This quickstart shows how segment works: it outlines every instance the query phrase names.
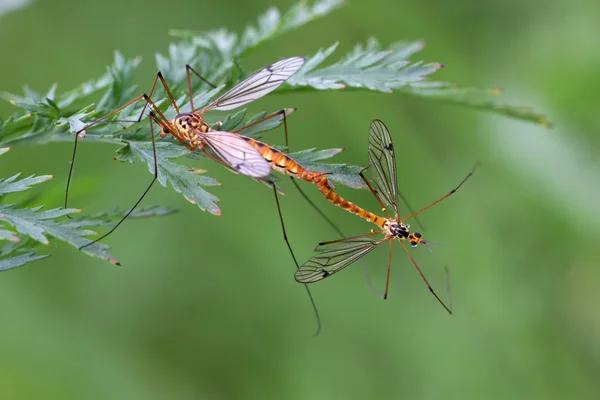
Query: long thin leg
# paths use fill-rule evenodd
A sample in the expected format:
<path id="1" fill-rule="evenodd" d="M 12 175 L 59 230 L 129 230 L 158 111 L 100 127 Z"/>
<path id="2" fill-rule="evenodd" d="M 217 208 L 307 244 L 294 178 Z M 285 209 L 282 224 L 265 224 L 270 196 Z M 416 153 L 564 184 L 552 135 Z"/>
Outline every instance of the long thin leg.
<path id="1" fill-rule="evenodd" d="M 166 91 L 170 101 L 177 113 L 180 113 L 179 109 L 177 105 L 165 80 L 160 71 L 158 71 L 154 78 L 153 84 L 151 89 L 149 93 L 146 97 L 151 98 L 156 87 L 157 82 L 160 80 L 162 84 Z M 144 116 L 148 103 L 146 103 L 141 111 L 139 116 L 138 116 L 137 120 L 132 121 L 122 120 L 114 120 L 114 122 L 127 122 L 136 123 L 141 121 Z M 113 111 L 109 116 L 115 113 L 117 111 Z M 142 94 L 141 97 L 146 95 Z M 106 118 L 107 116 L 103 117 Z"/>
<path id="2" fill-rule="evenodd" d="M 203 77 L 188 64 L 186 64 L 186 71 L 188 87 L 188 91 L 190 100 L 191 112 L 194 113 L 195 109 L 193 103 L 193 96 L 192 91 L 191 78 L 190 71 L 192 72 L 203 81 L 209 85 L 214 88 L 216 88 L 216 86 L 207 80 Z"/>
<path id="3" fill-rule="evenodd" d="M 141 95 L 122 106 L 118 108 L 114 111 L 99 119 L 85 126 L 81 129 L 76 132 L 74 141 L 72 157 L 71 161 L 66 185 L 65 194 L 64 208 L 68 208 L 68 198 L 70 183 L 74 166 L 74 164 L 79 136 L 87 129 L 97 124 L 118 112 L 132 104 L 144 98 L 144 95 Z"/>
<path id="4" fill-rule="evenodd" d="M 153 85 L 149 95 L 147 97 L 151 98 L 157 82 L 157 80 L 160 80 L 167 94 L 169 99 L 175 110 L 180 115 L 180 111 L 172 94 L 163 76 L 162 75 L 161 71 L 158 71 L 155 77 Z M 145 111 L 148 104 L 147 102 L 142 111 L 138 119 L 138 123 L 143 116 Z M 154 106 L 157 111 L 158 109 L 155 104 Z"/>
<path id="5" fill-rule="evenodd" d="M 278 196 L 276 186 L 273 181 L 266 181 L 271 184 L 275 198 L 280 221 L 284 239 L 295 264 L 296 268 L 299 269 L 299 265 L 287 236 L 283 218 L 281 210 Z M 317 320 L 317 330 L 314 336 L 318 335 L 321 329 L 321 320 L 314 299 L 310 290 L 306 284 L 304 284 L 305 288 L 310 300 L 315 316 Z"/>
<path id="6" fill-rule="evenodd" d="M 242 131 L 265 121 L 276 117 L 283 114 L 284 126 L 285 128 L 286 124 L 286 110 L 284 109 L 280 109 L 282 110 L 277 111 L 258 120 L 243 126 L 235 130 L 232 130 L 232 133 L 239 133 Z"/>
<path id="7" fill-rule="evenodd" d="M 456 192 L 473 174 L 478 164 L 475 164 L 475 165 L 469 174 L 460 182 L 458 186 L 457 186 L 445 195 L 425 207 L 403 219 L 402 222 L 406 221 L 415 216 L 435 205 L 448 197 Z"/>
<path id="8" fill-rule="evenodd" d="M 341 238 L 345 237 L 345 234 L 341 230 L 324 212 L 320 210 L 317 206 L 304 192 L 300 187 L 294 177 L 290 177 L 290 178 L 294 185 L 301 195 L 309 204 L 326 222 Z M 290 149 L 287 127 L 286 115 L 284 111 L 283 116 L 284 134 L 286 149 L 289 154 Z"/>
<path id="9" fill-rule="evenodd" d="M 314 203 L 304 192 L 300 187 L 297 182 L 293 177 L 290 177 L 294 185 L 300 193 L 301 195 L 309 204 L 326 222 L 340 237 L 345 237 L 345 235 L 337 225 L 322 211 L 317 207 Z"/>
<path id="10" fill-rule="evenodd" d="M 404 195 L 400 192 L 398 192 L 398 196 L 404 203 L 408 209 L 411 214 L 414 214 L 413 208 L 410 205 Z M 419 226 L 423 231 L 426 231 L 425 225 L 422 223 L 421 219 L 416 216 L 415 215 L 415 220 Z"/>
<path id="11" fill-rule="evenodd" d="M 368 181 L 364 175 L 363 173 L 366 168 L 359 172 L 359 174 L 367 186 L 368 188 L 373 194 L 381 206 L 383 211 L 386 215 L 388 219 L 391 218 L 384 204 L 380 198 L 377 192 Z"/>
<path id="12" fill-rule="evenodd" d="M 452 311 L 453 307 L 453 301 L 451 287 L 450 274 L 449 267 L 445 264 L 444 269 L 446 277 L 446 287 L 448 299 L 448 306 Z"/>
<path id="13" fill-rule="evenodd" d="M 155 138 L 153 125 L 153 121 L 156 121 L 160 126 L 160 123 L 155 115 L 150 111 L 149 118 L 150 126 L 152 142 L 152 146 L 154 159 L 154 175 L 150 183 L 146 189 L 130 210 L 121 218 L 111 230 L 93 241 L 79 248 L 80 250 L 85 247 L 89 246 L 105 238 L 116 230 L 135 209 L 137 207 L 148 192 L 156 180 L 158 176 L 157 155 L 156 156 Z"/>
<path id="14" fill-rule="evenodd" d="M 402 240 L 399 239 L 399 241 L 403 247 L 406 252 L 406 253 L 427 286 L 429 290 L 443 307 L 444 307 L 449 314 L 453 314 L 452 313 L 451 309 L 447 307 L 445 303 L 440 299 L 431 286 L 414 259 L 410 253 L 408 249 Z"/>
<path id="15" fill-rule="evenodd" d="M 180 113 L 179 109 L 169 88 L 160 71 L 156 74 L 150 93 L 150 95 L 142 94 L 108 114 L 78 130 L 75 134 L 72 157 L 69 170 L 65 193 L 64 209 L 68 207 L 68 196 L 71 178 L 72 176 L 78 141 L 80 134 L 84 136 L 86 130 L 99 123 L 106 120 L 113 115 L 119 112 L 125 108 L 137 102 L 143 98 L 146 102 L 136 122 L 140 122 L 148 105 L 150 105 L 164 121 L 168 120 L 151 99 L 151 97 L 155 89 L 157 81 L 160 80 L 167 93 L 170 100 L 177 113 Z"/>
<path id="16" fill-rule="evenodd" d="M 383 297 L 384 300 L 387 299 L 390 278 L 391 266 L 392 255 L 393 245 L 393 240 L 390 239 L 389 242 L 388 263 L 385 289 Z"/>

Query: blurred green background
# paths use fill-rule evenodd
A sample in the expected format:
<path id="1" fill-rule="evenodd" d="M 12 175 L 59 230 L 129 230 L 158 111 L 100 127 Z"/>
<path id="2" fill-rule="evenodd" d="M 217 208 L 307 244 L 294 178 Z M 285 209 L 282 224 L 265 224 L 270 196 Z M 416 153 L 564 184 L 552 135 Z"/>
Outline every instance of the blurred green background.
<path id="1" fill-rule="evenodd" d="M 355 0 L 337 12 L 268 44 L 242 62 L 249 72 L 284 56 L 307 55 L 340 40 L 340 55 L 373 35 L 385 44 L 401 39 L 426 39 L 426 50 L 412 58 L 447 64 L 434 78 L 479 87 L 502 87 L 512 103 L 535 106 L 555 123 L 551 130 L 487 113 L 396 94 L 331 92 L 269 96 L 252 105 L 252 110 L 298 107 L 289 124 L 292 149 L 345 147 L 338 161 L 365 165 L 369 121 L 380 117 L 391 130 L 398 158 L 400 189 L 416 207 L 427 204 L 457 184 L 477 160 L 483 165 L 457 194 L 423 215 L 424 237 L 446 244 L 430 253 L 422 247 L 412 253 L 442 297 L 446 297 L 443 265 L 450 266 L 455 315 L 449 317 L 430 295 L 399 245 L 394 252 L 390 298 L 385 302 L 370 291 L 358 263 L 332 278 L 311 286 L 324 323 L 320 337 L 311 337 L 316 325 L 303 288 L 293 280 L 293 264 L 282 239 L 271 191 L 204 160 L 198 163 L 224 184 L 212 191 L 220 197 L 221 218 L 200 211 L 169 188 L 156 185 L 144 203 L 174 206 L 181 212 L 168 217 L 126 222 L 108 241 L 122 268 L 91 258 L 54 239 L 46 250 L 52 257 L 0 275 L 0 398 L 89 399 L 356 399 L 379 398 L 432 399 L 600 399 L 600 313 L 599 309 L 600 171 L 600 121 L 598 117 L 600 10 L 596 1 L 441 1 Z M 211 29 L 221 26 L 240 32 L 272 3 L 264 0 L 234 1 L 173 0 L 154 4 L 142 0 L 90 2 L 38 1 L 28 8 L 0 17 L 3 60 L 0 64 L 0 90 L 19 93 L 24 83 L 42 92 L 56 82 L 63 91 L 102 74 L 118 48 L 129 58 L 140 54 L 144 59 L 135 80 L 146 91 L 155 73 L 154 52 L 167 52 L 168 28 Z M 151 178 L 144 165 L 112 162 L 115 147 L 82 143 L 71 204 L 88 212 L 129 206 Z M 0 159 L 2 178 L 17 174 L 55 174 L 57 179 L 43 185 L 45 207 L 60 207 L 71 149 L 70 143 L 15 148 Z M 285 180 L 282 206 L 290 238 L 300 260 L 308 260 L 316 242 L 338 238 Z M 370 225 L 322 200 L 313 186 L 302 187 L 350 235 L 368 232 Z M 383 288 L 387 251 L 380 248 L 364 259 L 376 287 Z M 368 192 L 340 188 L 341 194 L 375 212 L 380 207 Z M 266 141 L 283 143 L 281 130 L 267 133 Z M 16 111 L 9 103 L 0 103 L 3 118 Z M 294 3 L 288 0 L 273 4 L 285 10 Z"/>

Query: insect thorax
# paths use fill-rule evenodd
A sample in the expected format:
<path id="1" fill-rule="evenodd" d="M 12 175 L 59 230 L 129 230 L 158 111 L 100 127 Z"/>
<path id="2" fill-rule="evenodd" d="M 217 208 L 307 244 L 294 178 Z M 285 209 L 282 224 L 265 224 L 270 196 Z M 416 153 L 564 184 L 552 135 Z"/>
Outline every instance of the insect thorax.
<path id="1" fill-rule="evenodd" d="M 409 230 L 410 226 L 401 222 L 400 222 L 393 219 L 386 221 L 383 227 L 386 232 L 390 235 L 394 237 L 402 239 L 406 239 L 409 235 Z"/>
<path id="2" fill-rule="evenodd" d="M 183 113 L 178 115 L 173 119 L 172 124 L 177 130 L 180 136 L 191 144 L 196 145 L 200 144 L 202 141 L 196 132 L 205 132 L 209 131 L 209 127 L 199 115 L 191 113 Z"/>

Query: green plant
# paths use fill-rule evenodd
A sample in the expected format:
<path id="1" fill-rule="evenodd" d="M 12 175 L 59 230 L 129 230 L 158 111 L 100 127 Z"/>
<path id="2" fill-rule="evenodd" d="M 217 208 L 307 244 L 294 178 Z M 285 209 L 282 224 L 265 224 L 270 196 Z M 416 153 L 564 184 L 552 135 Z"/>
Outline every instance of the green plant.
<path id="1" fill-rule="evenodd" d="M 453 84 L 428 80 L 428 76 L 442 67 L 441 63 L 410 62 L 406 59 L 421 50 L 425 44 L 421 41 L 397 42 L 385 47 L 372 37 L 333 64 L 322 66 L 337 50 L 337 42 L 307 58 L 305 66 L 276 92 L 330 90 L 365 90 L 387 92 L 396 91 L 491 111 L 549 126 L 548 120 L 527 108 L 505 105 L 495 102 L 500 91 L 460 87 Z M 236 62 L 267 41 L 327 14 L 343 5 L 343 0 L 320 0 L 311 5 L 301 2 L 283 14 L 273 7 L 258 18 L 258 26 L 248 26 L 241 36 L 223 29 L 208 32 L 170 31 L 177 41 L 170 45 L 167 55 L 156 54 L 156 64 L 168 82 L 182 111 L 189 107 L 186 95 L 187 85 L 183 65 L 191 64 L 210 81 L 222 84 L 216 89 L 208 88 L 201 82 L 194 83 L 194 104 L 198 107 L 209 102 L 226 86 L 230 86 L 245 76 Z M 72 134 L 89 122 L 102 116 L 139 94 L 140 90 L 131 83 L 134 70 L 140 59 L 128 60 L 117 51 L 114 62 L 103 76 L 88 81 L 69 91 L 58 93 L 55 85 L 42 95 L 25 87 L 23 96 L 4 94 L 16 107 L 26 111 L 0 122 L 0 147 L 6 148 L 10 145 L 72 140 Z M 0 271 L 44 257 L 35 253 L 35 242 L 48 244 L 47 234 L 78 247 L 90 242 L 84 237 L 92 233 L 85 226 L 109 225 L 122 212 L 113 212 L 81 219 L 64 218 L 79 210 L 63 209 L 18 208 L 14 205 L 2 205 L 0 209 L 0 240 L 9 241 L 0 254 Z M 175 190 L 203 210 L 219 215 L 218 199 L 205 188 L 219 184 L 216 180 L 172 160 L 182 157 L 200 157 L 200 153 L 191 153 L 171 138 L 157 143 L 158 180 L 163 187 L 170 183 Z M 107 142 L 119 145 L 117 159 L 128 162 L 143 161 L 153 171 L 153 159 L 147 119 L 138 123 L 102 124 L 87 132 L 86 142 Z M 331 173 L 331 180 L 355 188 L 364 187 L 357 173 L 361 167 L 320 162 L 340 153 L 341 149 L 309 150 L 289 154 L 299 162 L 314 170 Z M 26 190 L 32 185 L 48 180 L 51 176 L 30 177 L 20 180 L 15 176 L 0 182 L 0 197 L 10 192 Z M 261 118 L 265 113 L 246 118 L 246 111 L 242 110 L 226 116 L 221 129 L 230 130 Z M 259 133 L 280 126 L 282 119 L 275 118 L 255 125 L 242 133 L 256 138 Z M 120 121 L 137 120 L 143 106 L 141 102 L 125 108 L 114 117 Z M 85 253 L 118 263 L 107 251 L 109 246 L 97 243 L 83 249 Z M 164 215 L 170 213 L 170 209 L 154 208 L 136 212 L 132 216 Z M 164 99 L 157 104 L 168 118 L 175 117 L 175 112 Z M 89 103 L 100 97 L 96 105 Z M 32 240 L 20 240 L 23 235 Z"/>

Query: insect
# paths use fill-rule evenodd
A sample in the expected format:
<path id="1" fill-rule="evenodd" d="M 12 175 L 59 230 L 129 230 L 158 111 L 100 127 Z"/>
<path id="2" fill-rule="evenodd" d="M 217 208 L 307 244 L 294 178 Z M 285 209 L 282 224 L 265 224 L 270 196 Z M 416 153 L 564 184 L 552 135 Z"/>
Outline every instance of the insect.
<path id="1" fill-rule="evenodd" d="M 420 245 L 428 246 L 429 242 L 423 239 L 420 233 L 410 231 L 410 226 L 407 221 L 453 194 L 473 175 L 475 167 L 454 189 L 430 204 L 404 218 L 400 217 L 398 202 L 398 190 L 394 150 L 391 138 L 388 130 L 384 123 L 379 120 L 374 120 L 370 126 L 370 130 L 368 150 L 373 186 L 361 171 L 360 175 L 381 206 L 386 218 L 381 217 L 363 209 L 356 205 L 343 199 L 339 199 L 339 206 L 355 214 L 376 225 L 379 229 L 367 234 L 321 243 L 314 250 L 320 253 L 313 257 L 299 268 L 295 274 L 296 281 L 306 284 L 316 282 L 331 276 L 362 257 L 385 242 L 389 242 L 388 261 L 384 298 L 387 298 L 390 276 L 393 240 L 397 238 L 429 290 L 441 305 L 451 314 L 451 309 L 438 297 L 407 248 L 405 241 L 413 247 Z M 389 216 L 388 208 L 394 211 L 394 217 Z M 331 197 L 337 197 L 336 193 L 332 192 Z"/>
<path id="2" fill-rule="evenodd" d="M 84 136 L 87 129 L 109 118 L 125 108 L 141 100 L 146 102 L 136 123 L 141 120 L 148 105 L 151 109 L 148 115 L 150 125 L 154 164 L 154 175 L 150 183 L 131 209 L 106 233 L 95 240 L 80 248 L 88 246 L 105 238 L 116 230 L 141 202 L 158 177 L 158 170 L 155 143 L 154 122 L 160 127 L 160 136 L 164 138 L 170 134 L 191 151 L 198 149 L 202 151 L 210 158 L 241 174 L 267 182 L 272 186 L 285 242 L 298 269 L 299 265 L 288 240 L 275 184 L 266 178 L 271 173 L 271 168 L 292 175 L 296 173 L 295 163 L 281 152 L 265 144 L 237 133 L 263 121 L 282 115 L 287 143 L 286 110 L 278 111 L 259 120 L 241 127 L 232 132 L 213 130 L 203 119 L 204 113 L 211 110 L 226 111 L 235 109 L 260 98 L 276 89 L 301 68 L 305 61 L 303 57 L 291 57 L 277 62 L 253 74 L 206 106 L 196 111 L 194 107 L 191 82 L 191 72 L 214 87 L 190 66 L 186 64 L 186 71 L 191 112 L 181 112 L 160 70 L 156 75 L 149 95 L 142 94 L 109 114 L 85 126 L 76 132 L 72 159 L 65 196 L 65 208 L 67 207 L 68 191 L 74 164 L 78 138 Z M 177 114 L 172 120 L 168 120 L 151 98 L 158 81 L 162 84 Z M 317 322 L 317 335 L 321 327 L 320 317 L 310 290 L 306 288 Z M 205 147 L 209 148 L 214 155 L 206 151 Z"/>
<path id="3" fill-rule="evenodd" d="M 238 129 L 232 133 L 212 129 L 203 119 L 205 112 L 213 110 L 226 111 L 235 109 L 260 98 L 276 89 L 301 68 L 305 61 L 304 57 L 291 57 L 277 62 L 255 73 L 204 107 L 196 111 L 194 107 L 191 86 L 191 73 L 213 86 L 190 66 L 186 64 L 186 70 L 191 112 L 181 112 L 160 70 L 156 75 L 149 95 L 142 94 L 110 113 L 78 130 L 75 135 L 72 158 L 66 185 L 64 207 L 67 209 L 69 189 L 77 148 L 78 138 L 85 136 L 86 130 L 106 120 L 125 108 L 141 100 L 146 102 L 136 123 L 143 118 L 146 107 L 150 106 L 149 118 L 154 162 L 154 176 L 145 190 L 129 211 L 108 232 L 83 247 L 88 246 L 107 237 L 132 213 L 152 187 L 158 176 L 154 129 L 154 122 L 160 127 L 160 136 L 165 138 L 169 133 L 190 150 L 198 149 L 204 152 L 207 156 L 241 174 L 260 179 L 269 176 L 271 169 L 269 164 L 256 149 L 237 133 L 260 122 L 283 114 L 285 126 L 285 110 L 279 111 Z M 168 120 L 151 98 L 159 80 L 162 84 L 177 114 L 172 120 Z M 214 155 L 205 150 L 207 146 Z"/>

